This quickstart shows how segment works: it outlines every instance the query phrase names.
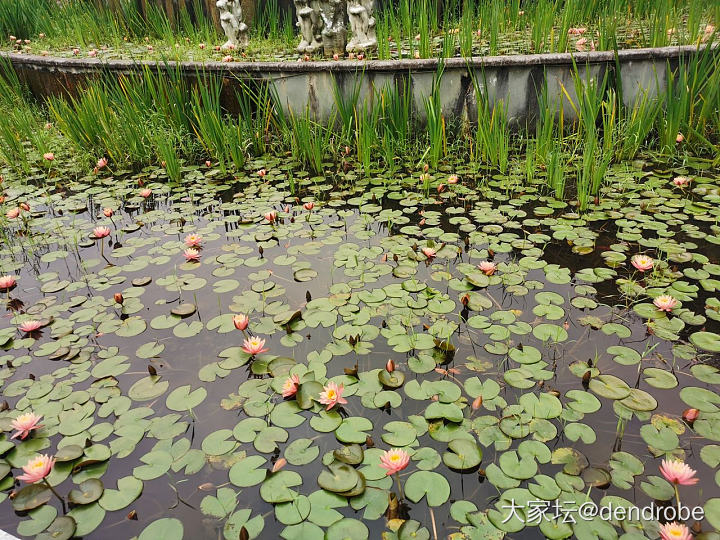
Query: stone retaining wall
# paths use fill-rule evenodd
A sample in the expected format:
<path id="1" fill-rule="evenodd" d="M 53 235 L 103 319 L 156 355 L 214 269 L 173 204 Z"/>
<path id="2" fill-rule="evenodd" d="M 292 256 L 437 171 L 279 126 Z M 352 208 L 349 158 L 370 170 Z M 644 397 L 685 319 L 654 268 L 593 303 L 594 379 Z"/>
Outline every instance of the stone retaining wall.
<path id="1" fill-rule="evenodd" d="M 38 97 L 76 91 L 88 77 L 95 77 L 100 73 L 127 74 L 139 71 L 146 66 L 154 70 L 168 68 L 181 70 L 186 77 L 196 78 L 198 71 L 219 75 L 224 78 L 223 103 L 231 111 L 235 110 L 235 92 L 242 88 L 239 79 L 247 82 L 272 81 L 286 111 L 304 112 L 307 106 L 316 118 L 323 120 L 331 115 L 334 105 L 334 88 L 335 83 L 348 96 L 359 82 L 361 99 L 373 99 L 374 90 L 398 82 L 409 82 L 414 108 L 419 118 L 425 117 L 425 100 L 431 92 L 438 67 L 438 59 L 415 60 L 365 61 L 351 60 L 311 62 L 192 62 L 174 63 L 140 62 L 83 58 L 62 58 L 14 53 L 0 53 L 11 61 L 19 75 Z M 596 52 L 457 58 L 445 59 L 441 87 L 442 112 L 447 119 L 476 118 L 476 94 L 473 76 L 492 102 L 502 98 L 507 105 L 509 118 L 520 126 L 536 117 L 538 110 L 538 92 L 546 84 L 551 102 L 556 97 L 565 101 L 564 111 L 566 119 L 573 119 L 574 113 L 561 87 L 574 99 L 573 66 L 577 65 L 579 72 L 600 78 L 606 70 L 610 70 L 611 84 L 616 84 L 615 69 L 619 66 L 622 83 L 622 96 L 626 105 L 631 105 L 640 91 L 646 91 L 653 95 L 665 87 L 668 67 L 675 70 L 681 60 L 699 52 L 695 46 L 624 50 L 617 52 Z"/>

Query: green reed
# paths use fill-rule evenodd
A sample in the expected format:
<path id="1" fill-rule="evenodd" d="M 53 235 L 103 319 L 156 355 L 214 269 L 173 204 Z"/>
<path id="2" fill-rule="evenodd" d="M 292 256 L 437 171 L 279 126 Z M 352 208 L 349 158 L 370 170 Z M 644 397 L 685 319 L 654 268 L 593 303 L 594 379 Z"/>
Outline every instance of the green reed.
<path id="1" fill-rule="evenodd" d="M 301 116 L 291 111 L 288 116 L 289 120 L 287 125 L 289 138 L 291 142 L 291 149 L 293 157 L 310 170 L 313 174 L 320 175 L 323 171 L 323 163 L 325 152 L 329 145 L 332 134 L 332 129 L 321 124 L 312 118 L 308 107 Z M 332 121 L 327 125 L 332 126 L 334 122 L 335 114 L 332 114 Z"/>
<path id="2" fill-rule="evenodd" d="M 473 44 L 475 33 L 475 21 L 474 4 L 469 0 L 465 0 L 463 4 L 462 13 L 460 20 L 459 31 L 460 54 L 464 57 L 468 57 L 472 56 L 473 50 Z"/>
<path id="3" fill-rule="evenodd" d="M 365 175 L 369 177 L 372 169 L 373 160 L 372 158 L 374 151 L 377 146 L 379 141 L 378 134 L 378 128 L 381 118 L 381 107 L 375 106 L 366 99 L 361 105 L 355 108 L 355 143 L 358 161 L 362 166 Z"/>
<path id="4" fill-rule="evenodd" d="M 356 124 L 360 94 L 362 87 L 363 78 L 361 73 L 355 76 L 347 93 L 334 76 L 332 83 L 332 89 L 335 107 L 341 127 L 341 132 L 342 140 L 347 143 L 353 140 L 353 131 Z"/>
<path id="5" fill-rule="evenodd" d="M 471 77 L 477 104 L 477 113 L 474 143 L 475 159 L 487 161 L 495 167 L 499 168 L 502 173 L 506 172 L 508 167 L 510 150 L 510 128 L 508 122 L 508 104 L 507 100 L 500 99 L 491 104 L 490 100 L 485 89 L 487 84 L 482 73 L 483 81 L 480 81 L 477 73 L 471 70 Z"/>
<path id="6" fill-rule="evenodd" d="M 447 138 L 446 140 L 445 118 L 442 113 L 441 82 L 444 70 L 444 64 L 439 61 L 438 68 L 433 79 L 431 94 L 425 98 L 424 103 L 427 127 L 427 136 L 429 144 L 428 151 L 428 155 L 431 166 L 436 170 L 441 156 L 445 155 Z"/>

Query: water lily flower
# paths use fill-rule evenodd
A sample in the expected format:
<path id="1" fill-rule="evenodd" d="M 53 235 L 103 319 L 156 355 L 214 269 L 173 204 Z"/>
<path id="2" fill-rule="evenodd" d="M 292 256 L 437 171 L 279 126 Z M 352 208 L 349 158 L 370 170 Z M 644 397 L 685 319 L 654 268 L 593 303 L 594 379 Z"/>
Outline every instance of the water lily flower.
<path id="1" fill-rule="evenodd" d="M 234 61 L 234 59 L 232 55 L 227 55 L 222 58 L 222 62 L 228 63 Z"/>
<path id="2" fill-rule="evenodd" d="M 120 293 L 115 293 L 114 296 L 114 301 L 118 304 L 122 305 L 124 301 L 124 298 L 122 294 Z"/>
<path id="3" fill-rule="evenodd" d="M 152 190 L 148 188 L 147 188 L 140 190 L 140 196 L 144 197 L 142 198 L 147 198 L 152 194 Z"/>
<path id="4" fill-rule="evenodd" d="M 6 217 L 9 219 L 15 219 L 20 215 L 21 211 L 20 207 L 16 207 L 11 209 L 6 212 Z"/>
<path id="5" fill-rule="evenodd" d="M 431 259 L 435 257 L 437 253 L 436 250 L 430 247 L 423 247 L 421 251 L 428 259 Z"/>
<path id="6" fill-rule="evenodd" d="M 102 169 L 106 167 L 108 163 L 108 159 L 104 157 L 102 157 L 97 161 L 96 166 L 98 169 Z"/>
<path id="7" fill-rule="evenodd" d="M 697 471 L 693 469 L 681 461 L 677 460 L 663 460 L 661 465 L 660 470 L 665 479 L 674 484 L 679 485 L 695 485 L 699 480 L 699 478 L 695 477 Z"/>
<path id="8" fill-rule="evenodd" d="M 441 192 L 445 191 L 446 185 L 443 183 L 442 183 L 437 186 L 437 192 L 439 193 L 443 193 Z"/>
<path id="9" fill-rule="evenodd" d="M 673 310 L 677 306 L 678 302 L 676 299 L 669 295 L 665 294 L 659 296 L 654 299 L 653 303 L 659 310 L 669 312 Z"/>
<path id="10" fill-rule="evenodd" d="M 453 185 L 458 183 L 459 182 L 459 178 L 458 175 L 453 174 L 448 177 L 447 183 Z"/>
<path id="11" fill-rule="evenodd" d="M 637 254 L 639 255 L 634 255 L 631 259 L 631 264 L 638 270 L 643 271 L 651 270 L 654 265 L 654 261 L 652 258 L 645 255 L 641 255 Z"/>
<path id="12" fill-rule="evenodd" d="M 294 396 L 297 392 L 299 387 L 299 376 L 296 374 L 294 374 L 288 377 L 283 386 L 282 391 L 282 396 L 285 398 Z"/>
<path id="13" fill-rule="evenodd" d="M 25 333 L 30 333 L 35 331 L 41 328 L 42 324 L 39 320 L 28 320 L 23 322 L 19 326 L 20 330 Z"/>
<path id="14" fill-rule="evenodd" d="M 206 47 L 204 43 L 199 43 L 199 45 L 198 45 L 200 49 L 205 49 L 205 47 Z"/>
<path id="15" fill-rule="evenodd" d="M 386 476 L 393 475 L 406 468 L 409 462 L 410 458 L 409 454 L 405 451 L 401 449 L 394 448 L 384 452 L 384 453 L 380 458 L 380 467 L 386 469 Z"/>
<path id="16" fill-rule="evenodd" d="M 287 464 L 287 460 L 284 458 L 279 458 L 275 463 L 272 468 L 271 473 L 275 473 L 280 470 Z"/>
<path id="17" fill-rule="evenodd" d="M 11 275 L 6 275 L 1 277 L 0 278 L 0 289 L 4 290 L 8 290 L 15 286 L 16 282 L 16 278 Z"/>
<path id="18" fill-rule="evenodd" d="M 205 164 L 208 168 L 212 166 L 212 162 L 210 160 L 206 160 Z"/>
<path id="19" fill-rule="evenodd" d="M 581 35 L 585 33 L 587 29 L 588 28 L 582 27 L 573 27 L 568 30 L 568 34 L 571 35 Z"/>
<path id="20" fill-rule="evenodd" d="M 202 236 L 192 233 L 186 236 L 184 240 L 185 245 L 189 247 L 200 247 L 202 242 Z"/>
<path id="21" fill-rule="evenodd" d="M 678 176 L 673 179 L 673 184 L 678 187 L 683 187 L 687 186 L 690 182 L 691 181 L 689 177 L 682 176 Z"/>
<path id="22" fill-rule="evenodd" d="M 323 392 L 320 393 L 319 398 L 319 402 L 322 404 L 327 405 L 326 410 L 329 410 L 338 404 L 347 404 L 347 400 L 341 397 L 344 392 L 344 384 L 337 385 L 337 383 L 330 381 L 327 385 L 323 387 Z"/>
<path id="23" fill-rule="evenodd" d="M 104 216 L 109 218 L 113 216 L 114 215 L 114 211 L 110 208 L 108 207 L 103 209 L 103 214 Z"/>
<path id="24" fill-rule="evenodd" d="M 693 536 L 690 532 L 689 528 L 685 525 L 677 522 L 670 522 L 672 523 L 667 523 L 661 526 L 659 530 L 661 536 L 661 540 L 692 540 Z"/>
<path id="25" fill-rule="evenodd" d="M 47 455 L 39 455 L 31 459 L 22 468 L 25 474 L 18 476 L 18 479 L 30 484 L 42 480 L 47 477 L 52 470 L 55 463 L 55 458 Z"/>
<path id="26" fill-rule="evenodd" d="M 682 133 L 678 133 L 676 137 L 676 143 L 682 143 L 684 140 L 684 136 Z"/>
<path id="27" fill-rule="evenodd" d="M 483 261 L 478 264 L 478 268 L 486 275 L 489 276 L 494 274 L 496 270 L 497 266 L 494 262 L 488 261 Z"/>
<path id="28" fill-rule="evenodd" d="M 44 427 L 39 423 L 42 418 L 42 415 L 37 415 L 32 412 L 29 412 L 21 415 L 11 421 L 12 428 L 17 431 L 11 435 L 11 440 L 19 437 L 22 441 L 27 437 L 32 430 L 38 429 Z"/>
<path id="29" fill-rule="evenodd" d="M 43 158 L 47 161 L 53 161 L 55 158 L 54 153 L 50 152 L 48 152 L 43 154 Z"/>
<path id="30" fill-rule="evenodd" d="M 103 226 L 99 226 L 93 229 L 93 235 L 96 239 L 100 239 L 109 236 L 111 231 L 109 227 Z"/>
<path id="31" fill-rule="evenodd" d="M 238 314 L 233 316 L 233 323 L 236 329 L 243 331 L 248 327 L 249 319 L 247 315 L 242 314 Z"/>
<path id="32" fill-rule="evenodd" d="M 283 208 L 283 212 L 286 213 L 290 213 L 291 208 L 290 205 L 285 205 Z"/>
<path id="33" fill-rule="evenodd" d="M 305 204 L 304 202 L 303 208 L 308 211 L 311 211 L 314 207 L 314 203 L 312 202 L 306 202 Z"/>
<path id="34" fill-rule="evenodd" d="M 692 424 L 698 418 L 699 414 L 700 411 L 696 408 L 688 408 L 683 412 L 682 417 L 687 423 Z"/>
<path id="35" fill-rule="evenodd" d="M 191 248 L 187 248 L 189 249 L 184 250 L 183 255 L 187 261 L 199 261 L 201 256 L 199 251 L 197 249 Z"/>
<path id="36" fill-rule="evenodd" d="M 257 174 L 258 174 L 258 176 L 262 178 L 263 177 L 267 175 L 267 173 L 266 169 L 262 168 L 264 169 L 259 170 Z"/>
<path id="37" fill-rule="evenodd" d="M 244 340 L 242 348 L 245 352 L 253 356 L 262 353 L 266 352 L 270 349 L 264 347 L 265 345 L 265 339 L 260 338 L 255 336 Z"/>
<path id="38" fill-rule="evenodd" d="M 275 222 L 277 218 L 278 213 L 274 210 L 273 210 L 264 214 L 264 218 L 271 224 Z"/>
<path id="39" fill-rule="evenodd" d="M 482 395 L 481 395 L 476 398 L 473 401 L 471 405 L 472 409 L 476 410 L 480 409 L 483 403 L 483 399 Z"/>
<path id="40" fill-rule="evenodd" d="M 393 360 L 391 359 L 389 359 L 386 364 L 386 368 L 384 369 L 390 373 L 392 373 L 395 369 L 395 364 Z"/>
<path id="41" fill-rule="evenodd" d="M 25 202 L 21 202 L 19 205 L 20 209 L 26 211 L 30 211 L 30 206 Z"/>

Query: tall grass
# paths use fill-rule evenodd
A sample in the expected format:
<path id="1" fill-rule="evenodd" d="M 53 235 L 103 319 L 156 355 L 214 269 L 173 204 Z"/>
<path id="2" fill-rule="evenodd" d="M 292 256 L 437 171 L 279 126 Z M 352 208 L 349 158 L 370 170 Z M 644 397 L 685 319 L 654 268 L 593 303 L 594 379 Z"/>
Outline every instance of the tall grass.
<path id="1" fill-rule="evenodd" d="M 475 159 L 487 161 L 503 173 L 507 172 L 510 150 L 510 128 L 508 122 L 508 104 L 506 100 L 500 99 L 491 104 L 490 99 L 485 89 L 487 86 L 482 73 L 483 80 L 481 84 L 476 72 L 471 72 L 472 81 L 477 103 L 477 126 L 475 130 Z"/>
<path id="2" fill-rule="evenodd" d="M 603 183 L 605 174 L 613 158 L 617 115 L 617 102 L 614 90 L 607 87 L 608 71 L 604 72 L 600 81 L 591 76 L 590 70 L 587 66 L 583 77 L 574 65 L 573 79 L 576 101 L 573 101 L 567 89 L 562 85 L 562 91 L 570 102 L 577 117 L 577 139 L 582 142 L 582 156 L 577 173 L 577 195 L 581 211 L 586 209 L 591 200 L 598 195 Z"/>
<path id="3" fill-rule="evenodd" d="M 441 82 L 444 70 L 444 64 L 440 62 L 433 79 L 431 94 L 425 98 L 424 102 L 429 146 L 427 153 L 431 166 L 436 170 L 441 157 L 446 154 L 446 138 L 445 119 L 442 112 Z"/>
<path id="4" fill-rule="evenodd" d="M 288 125 L 289 135 L 293 157 L 314 174 L 320 176 L 323 172 L 323 161 L 332 136 L 332 129 L 321 124 L 313 119 L 308 106 L 302 115 L 297 114 L 290 110 Z M 334 121 L 327 125 L 333 126 Z M 333 114 L 333 121 L 336 114 Z"/>

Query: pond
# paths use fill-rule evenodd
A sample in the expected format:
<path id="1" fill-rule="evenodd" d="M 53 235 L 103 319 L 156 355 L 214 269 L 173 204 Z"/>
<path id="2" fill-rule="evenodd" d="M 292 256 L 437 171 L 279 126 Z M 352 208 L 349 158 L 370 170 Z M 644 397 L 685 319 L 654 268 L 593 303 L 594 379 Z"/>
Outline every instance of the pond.
<path id="1" fill-rule="evenodd" d="M 704 508 L 703 531 L 720 528 L 720 409 L 718 357 L 720 350 L 720 170 L 697 158 L 680 167 L 640 159 L 611 166 L 601 200 L 582 215 L 572 205 L 545 195 L 540 183 L 525 182 L 525 164 L 514 161 L 505 175 L 471 163 L 420 178 L 421 173 L 386 173 L 369 180 L 353 172 L 333 171 L 331 183 L 294 171 L 298 164 L 277 157 L 248 161 L 247 173 L 228 178 L 211 166 L 183 167 L 181 183 L 169 183 L 162 168 L 149 167 L 140 172 L 106 170 L 72 181 L 61 172 L 48 180 L 37 170 L 22 181 L 6 180 L 1 270 L 18 281 L 3 294 L 6 312 L 0 324 L 2 409 L 0 416 L 0 529 L 23 536 L 47 538 L 314 538 L 499 538 L 503 537 L 656 538 L 664 519 L 609 520 L 579 512 L 583 504 Z M 46 485 L 20 483 L 21 468 L 38 453 L 56 457 Z M 698 485 L 674 487 L 659 471 L 662 460 L 681 460 L 697 471 Z M 43 418 L 25 439 L 10 439 L 12 418 L 29 411 Z M 410 462 L 395 475 L 380 466 L 383 452 L 395 448 L 407 453 Z M 333 382 L 341 390 L 338 402 L 322 399 Z"/>

